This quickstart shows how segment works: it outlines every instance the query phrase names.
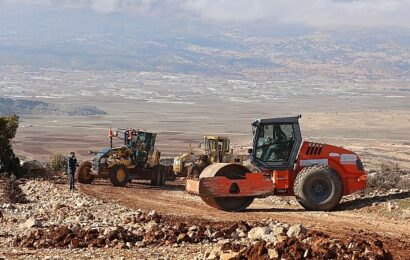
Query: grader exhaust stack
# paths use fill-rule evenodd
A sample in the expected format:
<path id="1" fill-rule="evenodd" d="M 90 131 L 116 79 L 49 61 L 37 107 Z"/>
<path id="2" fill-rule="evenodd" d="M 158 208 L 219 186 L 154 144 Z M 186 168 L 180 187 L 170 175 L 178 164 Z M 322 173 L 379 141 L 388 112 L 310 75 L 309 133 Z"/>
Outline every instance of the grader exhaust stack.
<path id="1" fill-rule="evenodd" d="M 275 118 L 258 120 L 252 124 L 254 132 L 253 149 L 251 149 L 251 162 L 263 171 L 254 174 L 245 167 L 237 164 L 223 163 L 213 164 L 204 169 L 198 180 L 188 179 L 186 185 L 186 190 L 191 193 L 198 194 L 207 205 L 226 211 L 238 211 L 246 209 L 253 201 L 257 197 L 272 195 L 278 195 L 285 196 L 294 195 L 302 206 L 308 210 L 332 210 L 337 206 L 343 196 L 364 188 L 366 184 L 367 177 L 360 158 L 353 152 L 340 147 L 306 141 L 302 141 L 299 123 L 300 117 Z"/>

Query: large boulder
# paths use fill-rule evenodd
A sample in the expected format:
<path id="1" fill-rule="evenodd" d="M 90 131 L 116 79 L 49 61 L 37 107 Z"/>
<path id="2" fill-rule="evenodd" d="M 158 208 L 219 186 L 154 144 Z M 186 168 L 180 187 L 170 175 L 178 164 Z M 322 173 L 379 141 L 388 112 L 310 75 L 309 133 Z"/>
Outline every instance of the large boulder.
<path id="1" fill-rule="evenodd" d="M 29 229 L 33 227 L 42 227 L 42 221 L 39 219 L 33 218 L 29 218 L 28 220 L 20 225 L 22 228 L 26 228 Z"/>
<path id="2" fill-rule="evenodd" d="M 303 234 L 306 234 L 307 230 L 306 229 L 302 224 L 297 224 L 299 225 L 294 225 L 289 228 L 287 232 L 287 236 L 290 237 L 297 237 Z"/>
<path id="3" fill-rule="evenodd" d="M 287 231 L 285 227 L 281 225 L 275 225 L 271 227 L 271 232 L 275 235 L 287 234 L 286 233 Z"/>
<path id="4" fill-rule="evenodd" d="M 147 232 L 154 232 L 159 230 L 160 228 L 158 224 L 154 221 L 150 221 L 146 226 L 145 228 Z"/>
<path id="5" fill-rule="evenodd" d="M 270 233 L 270 229 L 267 227 L 253 227 L 248 233 L 248 238 L 253 240 L 262 239 L 267 235 Z"/>

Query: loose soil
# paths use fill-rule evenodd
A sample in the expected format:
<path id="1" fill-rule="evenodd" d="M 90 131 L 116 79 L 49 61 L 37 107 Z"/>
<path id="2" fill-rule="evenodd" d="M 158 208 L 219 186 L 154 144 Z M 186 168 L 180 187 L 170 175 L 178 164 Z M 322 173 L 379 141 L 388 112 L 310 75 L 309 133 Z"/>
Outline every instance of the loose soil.
<path id="1" fill-rule="evenodd" d="M 292 224 L 301 223 L 310 229 L 324 232 L 334 237 L 345 240 L 354 237 L 380 239 L 396 259 L 410 259 L 410 227 L 407 220 L 393 219 L 373 214 L 362 209 L 371 203 L 368 198 L 358 196 L 341 203 L 337 211 L 329 212 L 309 212 L 291 203 L 278 203 L 270 198 L 258 199 L 244 212 L 229 213 L 209 207 L 197 196 L 185 193 L 183 180 L 179 180 L 167 183 L 165 187 L 152 187 L 147 183 L 134 181 L 123 188 L 113 187 L 107 180 L 97 180 L 93 185 L 80 185 L 80 191 L 88 195 L 95 196 L 109 202 L 115 202 L 131 208 L 154 209 L 171 220 L 182 220 L 201 225 L 211 222 L 227 223 L 241 221 L 257 222 L 267 218 Z M 402 193 L 402 197 L 410 197 L 409 193 Z M 387 200 L 389 195 L 385 195 Z"/>

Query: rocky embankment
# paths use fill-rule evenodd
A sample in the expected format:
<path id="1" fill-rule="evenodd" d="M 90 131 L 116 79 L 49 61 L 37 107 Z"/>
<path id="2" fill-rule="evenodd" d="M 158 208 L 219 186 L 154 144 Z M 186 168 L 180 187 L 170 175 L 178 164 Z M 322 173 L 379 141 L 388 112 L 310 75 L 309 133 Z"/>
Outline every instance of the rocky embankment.
<path id="1" fill-rule="evenodd" d="M 290 225 L 269 219 L 256 223 L 239 222 L 231 223 L 220 222 L 216 223 L 195 221 L 191 223 L 181 222 L 174 216 L 162 215 L 152 210 L 148 211 L 133 209 L 84 195 L 79 192 L 70 193 L 65 185 L 42 180 L 30 180 L 21 185 L 29 203 L 19 204 L 2 203 L 0 214 L 0 257 L 13 258 L 23 258 L 43 256 L 69 258 L 74 255 L 78 258 L 107 257 L 140 257 L 156 259 L 254 259 L 307 258 L 323 259 L 336 258 L 362 258 L 385 259 L 391 255 L 384 249 L 382 241 L 375 239 L 362 239 L 353 235 L 347 241 L 335 239 L 324 233 L 306 229 L 303 225 Z"/>

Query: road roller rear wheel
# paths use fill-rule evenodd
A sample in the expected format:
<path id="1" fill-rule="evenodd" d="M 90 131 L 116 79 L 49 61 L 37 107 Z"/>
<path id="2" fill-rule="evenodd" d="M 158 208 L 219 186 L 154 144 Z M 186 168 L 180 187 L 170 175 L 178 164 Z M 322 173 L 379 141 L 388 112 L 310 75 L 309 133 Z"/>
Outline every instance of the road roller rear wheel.
<path id="1" fill-rule="evenodd" d="M 241 179 L 245 178 L 246 173 L 250 172 L 247 168 L 241 165 L 225 163 L 216 163 L 218 164 L 213 164 L 204 169 L 199 178 L 211 178 L 217 176 L 223 176 L 228 178 L 232 180 Z M 226 211 L 241 211 L 247 208 L 253 201 L 255 197 L 214 197 L 201 195 L 201 190 L 200 195 L 203 201 L 210 206 Z"/>

